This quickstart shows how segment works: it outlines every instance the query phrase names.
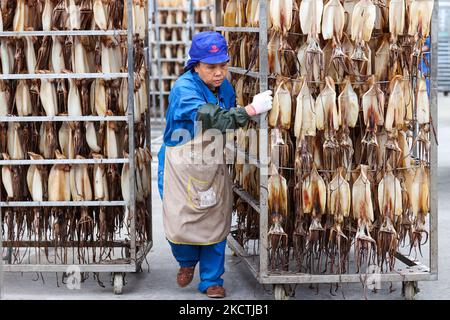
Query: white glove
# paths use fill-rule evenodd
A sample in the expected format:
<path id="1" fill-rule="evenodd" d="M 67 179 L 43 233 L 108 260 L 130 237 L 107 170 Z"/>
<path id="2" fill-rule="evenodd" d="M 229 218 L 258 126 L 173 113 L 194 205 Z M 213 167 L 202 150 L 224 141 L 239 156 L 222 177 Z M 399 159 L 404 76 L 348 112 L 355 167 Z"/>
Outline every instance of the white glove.
<path id="1" fill-rule="evenodd" d="M 250 115 L 252 115 L 252 116 L 260 114 L 269 111 L 272 107 L 272 103 L 273 99 L 271 90 L 267 90 L 254 96 L 253 99 L 252 103 L 250 105 L 254 111 L 254 113 Z"/>

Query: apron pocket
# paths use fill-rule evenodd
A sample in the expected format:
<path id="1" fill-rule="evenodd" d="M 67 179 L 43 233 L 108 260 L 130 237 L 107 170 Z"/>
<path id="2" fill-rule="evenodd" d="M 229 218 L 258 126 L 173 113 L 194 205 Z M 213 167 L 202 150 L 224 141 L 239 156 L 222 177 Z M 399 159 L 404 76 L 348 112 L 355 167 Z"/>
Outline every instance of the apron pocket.
<path id="1" fill-rule="evenodd" d="M 187 189 L 188 201 L 191 207 L 197 210 L 205 210 L 214 207 L 218 203 L 217 194 L 217 188 L 215 185 L 215 179 L 212 181 L 204 181 L 196 179 L 189 175 Z"/>

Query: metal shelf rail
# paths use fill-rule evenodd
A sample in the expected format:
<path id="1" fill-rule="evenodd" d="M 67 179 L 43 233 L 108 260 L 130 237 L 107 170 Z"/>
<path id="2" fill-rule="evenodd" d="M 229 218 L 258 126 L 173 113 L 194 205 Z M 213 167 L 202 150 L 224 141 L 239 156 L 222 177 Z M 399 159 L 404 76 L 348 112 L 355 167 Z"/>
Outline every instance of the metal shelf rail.
<path id="1" fill-rule="evenodd" d="M 259 201 L 238 186 L 233 186 L 233 192 L 240 198 L 251 206 L 259 215 L 259 237 L 258 252 L 249 252 L 237 241 L 232 232 L 228 237 L 227 242 L 231 250 L 243 260 L 259 283 L 273 285 L 275 299 L 288 299 L 294 284 L 361 282 L 361 274 L 312 274 L 288 271 L 269 271 L 268 214 L 268 166 L 269 162 L 268 145 L 268 135 L 263 133 L 268 131 L 268 115 L 259 117 L 259 159 L 257 166 L 260 171 Z M 437 147 L 435 139 L 431 139 L 430 172 L 431 181 L 430 190 L 429 243 L 429 267 L 398 252 L 395 257 L 407 266 L 403 269 L 398 269 L 393 272 L 380 274 L 378 279 L 382 282 L 402 282 L 404 286 L 406 299 L 413 299 L 417 288 L 417 281 L 437 280 L 438 274 L 438 219 L 437 196 Z M 259 33 L 259 72 L 254 72 L 234 67 L 229 67 L 229 72 L 258 78 L 261 92 L 268 89 L 268 53 L 267 49 L 268 39 L 268 1 L 259 1 L 259 28 L 227 27 L 222 26 L 222 19 L 221 0 L 215 0 L 216 26 L 215 30 L 223 32 L 244 32 Z M 430 105 L 432 118 L 437 120 L 437 36 L 438 6 L 435 4 L 432 18 L 431 43 L 431 88 Z M 236 146 L 226 145 L 231 151 L 245 154 L 245 150 L 237 150 Z M 437 123 L 434 124 L 437 133 Z"/>
<path id="2" fill-rule="evenodd" d="M 130 188 L 129 201 L 45 201 L 41 202 L 29 201 L 4 201 L 0 198 L 0 215 L 4 214 L 2 208 L 77 207 L 123 207 L 129 214 L 129 236 L 113 242 L 104 240 L 84 241 L 83 247 L 97 247 L 108 245 L 125 251 L 125 257 L 119 258 L 114 254 L 98 263 L 90 262 L 88 257 L 87 263 L 74 263 L 81 272 L 103 272 L 112 273 L 113 278 L 114 293 L 120 294 L 125 283 L 125 273 L 140 271 L 142 263 L 153 245 L 151 215 L 151 195 L 146 199 L 144 204 L 148 213 L 145 217 L 147 239 L 137 241 L 136 195 L 135 188 Z M 128 70 L 124 73 L 97 73 L 31 74 L 0 74 L 0 80 L 35 79 L 78 79 L 82 78 L 99 79 L 128 78 L 128 93 L 127 100 L 128 106 L 134 106 L 134 67 L 133 42 L 134 38 L 133 29 L 133 0 L 125 0 L 127 4 L 128 30 L 72 30 L 48 31 L 30 31 L 18 32 L 4 31 L 0 32 L 0 38 L 5 37 L 78 36 L 106 36 L 126 35 L 127 47 L 127 60 Z M 89 121 L 102 122 L 106 121 L 123 122 L 128 125 L 128 157 L 115 159 L 54 159 L 32 160 L 0 160 L 0 166 L 39 165 L 65 164 L 69 165 L 80 164 L 127 164 L 130 170 L 129 179 L 130 186 L 135 186 L 135 120 L 133 107 L 128 107 L 126 116 L 55 116 L 51 117 L 45 116 L 0 116 L 0 122 L 48 122 Z M 41 263 L 41 258 L 38 263 L 12 263 L 9 257 L 9 263 L 2 263 L 3 271 L 10 272 L 67 272 L 68 264 L 58 262 L 56 257 L 54 263 Z M 9 249 L 39 247 L 51 248 L 54 242 L 35 240 L 4 240 L 4 234 L 0 235 L 0 248 Z M 148 110 L 145 115 L 145 146 L 150 149 L 150 118 Z M 68 241 L 64 246 L 74 248 L 80 245 L 80 241 Z M 148 43 L 149 33 L 147 29 L 144 45 Z M 147 50 L 145 59 L 149 62 L 149 51 Z M 148 88 L 149 78 L 148 72 L 145 80 Z M 151 6 L 147 5 L 147 10 L 151 10 Z M 150 16 L 150 12 L 146 13 Z"/>

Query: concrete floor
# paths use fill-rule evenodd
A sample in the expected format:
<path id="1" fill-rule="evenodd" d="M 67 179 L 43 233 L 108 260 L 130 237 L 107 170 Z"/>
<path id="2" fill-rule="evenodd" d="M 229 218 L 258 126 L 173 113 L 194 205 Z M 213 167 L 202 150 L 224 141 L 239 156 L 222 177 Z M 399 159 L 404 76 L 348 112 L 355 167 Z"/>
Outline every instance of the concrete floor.
<path id="1" fill-rule="evenodd" d="M 3 298 L 8 299 L 152 299 L 172 300 L 185 299 L 191 300 L 208 299 L 203 295 L 195 289 L 199 279 L 197 271 L 192 284 L 182 289 L 177 286 L 175 279 L 178 268 L 165 239 L 162 225 L 161 204 L 154 180 L 153 205 L 153 228 L 154 246 L 148 256 L 150 268 L 149 273 L 144 263 L 144 272 L 127 275 L 127 284 L 124 289 L 124 294 L 119 296 L 113 295 L 108 274 L 102 274 L 101 279 L 107 287 L 102 289 L 92 277 L 81 284 L 81 290 L 70 290 L 64 285 L 57 287 L 55 273 L 44 274 L 45 285 L 40 281 L 35 281 L 36 275 L 32 274 L 8 273 L 4 274 L 4 283 Z M 447 229 L 450 224 L 449 208 L 450 204 L 449 190 L 450 185 L 450 98 L 439 95 L 439 168 L 438 172 L 439 206 L 439 281 L 427 282 L 420 282 L 420 291 L 415 299 L 450 299 L 450 250 L 447 246 L 450 242 L 450 234 Z M 244 263 L 227 249 L 225 280 L 224 286 L 227 290 L 227 299 L 254 299 L 258 300 L 273 299 L 273 292 L 271 286 L 262 286 L 254 278 Z M 309 289 L 307 284 L 297 286 L 294 299 L 318 300 L 329 299 L 363 299 L 362 285 L 358 283 L 344 284 L 335 297 L 329 293 L 330 285 L 321 285 L 317 294 L 315 289 Z M 381 289 L 376 293 L 368 292 L 368 300 L 392 300 L 401 299 L 401 283 L 394 283 L 395 292 L 389 293 L 389 284 L 383 284 Z M 156 177 L 156 155 L 153 176 Z M 155 143 L 154 156 L 157 150 Z"/>

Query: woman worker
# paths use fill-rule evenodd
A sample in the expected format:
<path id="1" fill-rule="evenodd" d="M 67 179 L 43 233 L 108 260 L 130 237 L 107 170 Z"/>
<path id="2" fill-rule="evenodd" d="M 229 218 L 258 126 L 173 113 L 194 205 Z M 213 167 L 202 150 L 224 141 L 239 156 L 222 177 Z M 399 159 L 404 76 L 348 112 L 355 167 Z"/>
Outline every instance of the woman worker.
<path id="1" fill-rule="evenodd" d="M 200 159 L 209 144 L 204 137 L 206 130 L 215 130 L 222 137 L 226 130 L 236 129 L 245 125 L 251 117 L 269 111 L 272 106 L 272 91 L 267 91 L 255 95 L 251 104 L 243 108 L 235 108 L 236 99 L 233 87 L 226 79 L 229 57 L 227 51 L 227 43 L 223 36 L 216 32 L 210 31 L 197 34 L 193 37 L 185 72 L 176 82 L 170 93 L 163 143 L 159 152 L 158 185 L 163 204 L 163 220 L 165 233 L 173 254 L 180 266 L 177 276 L 177 282 L 180 287 L 185 287 L 192 281 L 196 264 L 199 263 L 200 281 L 198 289 L 212 298 L 225 298 L 222 276 L 224 272 L 226 238 L 230 230 L 232 211 L 232 193 L 231 184 L 223 154 L 223 145 L 220 151 L 221 163 L 206 163 Z"/>

